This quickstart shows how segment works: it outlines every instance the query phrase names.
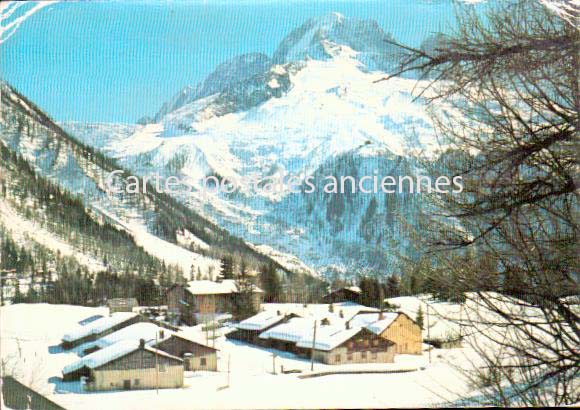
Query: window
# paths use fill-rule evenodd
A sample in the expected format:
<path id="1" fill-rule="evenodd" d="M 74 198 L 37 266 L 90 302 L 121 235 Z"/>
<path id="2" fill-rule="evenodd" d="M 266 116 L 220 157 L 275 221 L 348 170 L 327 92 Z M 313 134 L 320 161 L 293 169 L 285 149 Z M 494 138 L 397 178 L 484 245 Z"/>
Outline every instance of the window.
<path id="1" fill-rule="evenodd" d="M 339 354 L 335 355 L 335 362 L 339 363 L 340 361 L 341 363 L 341 356 L 342 355 Z"/>
<path id="2" fill-rule="evenodd" d="M 140 379 L 134 379 L 134 381 L 133 385 L 135 386 L 139 386 L 140 384 Z"/>
<path id="3" fill-rule="evenodd" d="M 207 359 L 205 358 L 201 358 L 200 361 L 200 365 L 202 366 L 206 366 L 207 364 Z"/>
<path id="4" fill-rule="evenodd" d="M 354 347 L 354 342 L 350 341 L 349 343 L 348 341 L 348 348 L 351 349 Z"/>
<path id="5" fill-rule="evenodd" d="M 379 340 L 373 340 L 372 345 L 376 347 L 377 346 L 379 345 Z"/>
<path id="6" fill-rule="evenodd" d="M 164 363 L 159 363 L 158 369 L 159 367 L 159 372 L 166 372 L 166 364 Z"/>

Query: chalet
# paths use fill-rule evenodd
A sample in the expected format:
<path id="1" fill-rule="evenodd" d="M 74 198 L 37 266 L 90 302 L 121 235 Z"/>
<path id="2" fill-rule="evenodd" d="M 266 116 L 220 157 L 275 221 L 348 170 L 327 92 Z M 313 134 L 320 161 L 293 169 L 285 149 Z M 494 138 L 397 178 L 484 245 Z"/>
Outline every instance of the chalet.
<path id="1" fill-rule="evenodd" d="M 321 327 L 317 333 L 314 341 L 312 336 L 304 337 L 297 343 L 297 347 L 308 355 L 313 347 L 313 358 L 323 363 L 328 364 L 371 363 L 393 363 L 395 354 L 394 343 L 378 336 L 365 328 L 348 328 L 348 321 L 345 328 L 338 328 L 335 326 Z"/>
<path id="2" fill-rule="evenodd" d="M 109 313 L 124 312 L 133 312 L 133 308 L 140 306 L 139 305 L 137 299 L 133 298 L 116 298 L 112 299 L 109 299 L 106 304 L 109 309 Z"/>
<path id="3" fill-rule="evenodd" d="M 242 321 L 236 325 L 236 330 L 225 335 L 229 339 L 234 339 L 243 341 L 254 344 L 261 344 L 263 339 L 259 338 L 260 333 L 268 330 L 273 327 L 286 322 L 292 318 L 299 317 L 293 313 L 284 313 L 279 310 L 275 311 L 264 311 Z"/>
<path id="4" fill-rule="evenodd" d="M 359 303 L 361 298 L 361 289 L 357 286 L 349 286 L 351 287 L 346 287 L 335 290 L 329 293 L 323 297 L 323 303 L 351 302 Z"/>
<path id="5" fill-rule="evenodd" d="M 292 318 L 287 322 L 272 328 L 260 334 L 260 338 L 267 342 L 268 346 L 276 349 L 290 352 L 307 357 L 313 352 L 315 360 L 328 364 L 359 363 L 389 363 L 394 361 L 394 343 L 378 336 L 367 329 L 359 327 L 351 328 L 348 321 L 344 322 L 332 323 L 332 319 L 324 318 L 316 322 L 316 337 L 314 332 L 315 322 L 313 318 Z"/>
<path id="6" fill-rule="evenodd" d="M 127 312 L 118 312 L 98 319 L 83 325 L 79 325 L 74 329 L 63 336 L 62 340 L 62 344 L 63 349 L 70 349 L 85 343 L 95 340 L 128 326 L 139 322 L 143 320 L 138 314 Z"/>
<path id="7" fill-rule="evenodd" d="M 217 314 L 231 312 L 234 296 L 239 292 L 237 284 L 235 280 L 224 280 L 220 282 L 215 282 L 207 280 L 190 281 L 185 285 L 174 285 L 168 290 L 167 295 L 168 313 L 178 321 L 180 320 L 191 325 L 204 320 L 212 320 Z M 258 310 L 262 300 L 263 291 L 253 284 L 253 301 L 255 309 Z"/>
<path id="8" fill-rule="evenodd" d="M 191 371 L 203 370 L 208 371 L 217 371 L 217 349 L 198 343 L 182 335 L 176 333 L 172 333 L 166 338 L 162 332 L 161 337 L 161 341 L 154 346 L 160 350 L 170 354 L 173 356 L 183 358 L 184 370 Z"/>
<path id="9" fill-rule="evenodd" d="M 127 340 L 119 342 L 88 355 L 78 361 L 67 366 L 63 370 L 63 380 L 68 381 L 84 377 L 86 391 L 91 391 L 167 388 L 177 388 L 183 386 L 183 360 L 160 350 L 149 346 L 142 340 Z"/>
<path id="10" fill-rule="evenodd" d="M 395 352 L 398 354 L 422 354 L 422 329 L 406 314 L 401 312 L 389 312 L 385 313 L 361 312 L 350 320 L 351 327 L 364 327 L 373 333 L 385 339 L 395 343 Z"/>

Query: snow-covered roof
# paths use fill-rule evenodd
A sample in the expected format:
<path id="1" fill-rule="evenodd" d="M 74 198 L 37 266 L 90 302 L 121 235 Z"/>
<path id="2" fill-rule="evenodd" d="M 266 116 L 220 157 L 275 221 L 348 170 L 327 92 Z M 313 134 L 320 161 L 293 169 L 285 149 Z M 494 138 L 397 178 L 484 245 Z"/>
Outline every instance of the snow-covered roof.
<path id="1" fill-rule="evenodd" d="M 347 287 L 345 288 L 356 293 L 362 293 L 362 291 L 359 286 L 349 286 L 351 287 Z"/>
<path id="2" fill-rule="evenodd" d="M 356 314 L 350 321 L 351 327 L 364 327 L 376 334 L 381 334 L 384 330 L 388 328 L 392 322 L 396 320 L 400 313 L 388 312 L 383 312 L 383 317 L 384 318 L 380 319 L 380 313 L 365 313 Z"/>
<path id="3" fill-rule="evenodd" d="M 383 312 L 383 317 L 379 321 L 380 315 L 378 309 L 370 308 L 350 302 L 345 302 L 334 305 L 334 312 L 329 312 L 328 305 L 300 305 L 303 310 L 297 309 L 297 314 L 302 317 L 291 318 L 288 322 L 277 325 L 263 332 L 258 336 L 262 339 L 272 339 L 295 343 L 299 347 L 312 348 L 314 322 L 317 321 L 316 350 L 330 350 L 347 340 L 363 329 L 367 329 L 375 334 L 381 334 L 401 313 Z M 281 318 L 272 309 L 268 309 L 251 318 L 247 328 L 253 330 L 259 330 L 258 326 L 265 328 L 265 324 L 270 320 L 275 323 L 274 318 Z M 278 311 L 289 313 L 295 310 L 288 306 L 286 310 L 282 309 L 283 304 L 274 304 L 279 307 Z M 342 309 L 343 317 L 339 316 Z"/>
<path id="4" fill-rule="evenodd" d="M 399 317 L 400 313 L 385 313 L 383 320 L 378 320 L 366 326 L 367 329 L 376 334 L 381 334 L 385 330 Z"/>
<path id="5" fill-rule="evenodd" d="M 65 334 L 62 338 L 63 341 L 68 342 L 72 342 L 83 338 L 90 335 L 97 335 L 113 327 L 137 316 L 137 313 L 127 312 L 116 312 L 109 316 L 103 317 L 87 324 L 78 326 L 73 330 Z"/>
<path id="6" fill-rule="evenodd" d="M 311 348 L 313 343 L 314 325 L 314 319 L 310 318 L 298 318 L 291 319 L 287 322 L 274 327 L 260 334 L 260 339 L 272 339 L 295 343 L 298 347 L 307 348 Z M 317 324 L 315 349 L 328 351 L 332 349 L 349 339 L 361 331 L 361 327 L 347 329 L 343 323 L 326 325 L 321 325 L 319 321 Z"/>
<path id="7" fill-rule="evenodd" d="M 147 342 L 153 342 L 157 339 L 160 342 L 160 331 L 163 331 L 164 338 L 169 337 L 173 332 L 167 329 L 162 328 L 152 323 L 141 322 L 128 326 L 92 342 L 83 345 L 83 351 L 93 347 L 104 348 L 124 340 L 136 340 L 143 339 Z"/>
<path id="8" fill-rule="evenodd" d="M 208 280 L 200 280 L 192 281 L 188 282 L 186 288 L 191 294 L 196 295 L 223 294 L 238 293 L 238 288 L 237 284 L 235 280 L 225 279 L 220 282 L 216 282 Z M 254 285 L 252 285 L 253 292 L 258 293 L 264 293 L 261 289 Z"/>
<path id="9" fill-rule="evenodd" d="M 350 301 L 333 303 L 331 309 L 330 304 L 313 304 L 279 303 L 268 303 L 260 305 L 266 311 L 275 312 L 279 311 L 284 314 L 293 313 L 301 317 L 309 317 L 320 320 L 324 318 L 329 318 L 331 322 L 335 323 L 341 321 L 345 321 L 353 317 L 362 312 L 378 312 L 379 309 L 369 307 Z M 341 319 L 341 311 L 343 316 Z"/>
<path id="10" fill-rule="evenodd" d="M 84 367 L 94 369 L 133 352 L 140 348 L 140 340 L 123 340 L 114 344 L 85 356 L 79 360 L 63 368 L 63 374 L 68 374 L 78 370 Z M 181 361 L 181 359 L 160 350 L 145 345 L 144 349 L 156 354 Z"/>
<path id="11" fill-rule="evenodd" d="M 317 350 L 321 350 L 326 351 L 331 350 L 348 340 L 357 334 L 363 329 L 359 328 L 351 328 L 347 329 L 341 326 L 320 326 L 317 330 L 314 347 Z M 313 344 L 313 333 L 310 332 L 299 340 L 297 343 L 297 347 L 308 348 L 312 348 Z"/>
<path id="12" fill-rule="evenodd" d="M 314 320 L 311 318 L 296 317 L 291 319 L 287 322 L 274 327 L 260 334 L 258 338 L 265 339 L 273 339 L 296 343 L 297 342 L 308 335 L 313 332 L 314 324 Z"/>
<path id="13" fill-rule="evenodd" d="M 248 330 L 262 330 L 275 324 L 279 322 L 284 319 L 286 315 L 282 314 L 275 311 L 264 311 L 242 321 L 235 326 L 239 329 Z"/>

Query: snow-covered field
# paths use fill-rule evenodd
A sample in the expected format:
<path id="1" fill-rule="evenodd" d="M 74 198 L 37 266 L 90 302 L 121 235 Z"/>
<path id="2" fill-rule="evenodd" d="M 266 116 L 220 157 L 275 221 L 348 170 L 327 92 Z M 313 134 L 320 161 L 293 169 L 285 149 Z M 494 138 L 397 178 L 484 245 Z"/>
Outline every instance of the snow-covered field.
<path id="1" fill-rule="evenodd" d="M 219 349 L 218 360 L 218 372 L 186 372 L 185 388 L 164 390 L 122 391 L 99 393 L 88 393 L 81 391 L 80 382 L 62 382 L 62 368 L 78 359 L 75 353 L 62 351 L 58 346 L 62 335 L 77 325 L 79 321 L 95 315 L 107 314 L 106 309 L 63 305 L 31 304 L 19 304 L 0 308 L 2 319 L 0 325 L 2 361 L 6 369 L 21 381 L 67 409 L 100 409 L 106 403 L 108 410 L 154 408 L 172 409 L 265 408 L 307 408 L 412 407 L 431 406 L 454 400 L 468 392 L 468 387 L 456 367 L 473 361 L 472 352 L 468 348 L 431 351 L 431 365 L 427 352 L 422 356 L 398 355 L 395 363 L 385 364 L 332 366 L 315 363 L 313 371 L 357 369 L 386 370 L 418 368 L 415 372 L 386 374 L 347 374 L 300 379 L 300 373 L 280 374 L 281 365 L 287 370 L 302 370 L 302 375 L 310 371 L 310 361 L 287 353 L 254 347 L 240 342 L 227 340 L 222 336 L 208 343 Z M 183 329 L 192 337 L 205 344 L 207 335 L 198 327 Z M 228 362 L 230 367 L 229 388 L 222 388 L 228 384 Z M 274 362 L 277 374 L 273 374 Z"/>

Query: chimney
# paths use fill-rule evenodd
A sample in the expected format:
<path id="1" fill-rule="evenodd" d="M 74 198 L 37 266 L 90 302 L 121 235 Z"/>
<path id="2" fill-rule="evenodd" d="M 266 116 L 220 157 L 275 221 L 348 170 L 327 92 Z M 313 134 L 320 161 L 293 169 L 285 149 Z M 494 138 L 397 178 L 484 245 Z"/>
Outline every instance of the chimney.
<path id="1" fill-rule="evenodd" d="M 382 310 L 381 308 L 379 315 L 379 320 L 383 320 L 384 318 L 383 308 Z"/>
<path id="2" fill-rule="evenodd" d="M 344 314 L 343 310 L 340 310 L 339 312 L 339 316 L 340 318 L 344 318 Z"/>
<path id="3" fill-rule="evenodd" d="M 139 347 L 140 349 L 144 349 L 145 345 L 145 341 L 142 337 L 139 341 Z"/>
<path id="4" fill-rule="evenodd" d="M 279 310 L 277 310 L 277 316 L 281 316 L 281 311 Z"/>
<path id="5" fill-rule="evenodd" d="M 346 330 L 349 330 L 350 328 L 350 323 L 351 322 L 347 321 L 346 320 L 345 325 Z"/>
<path id="6" fill-rule="evenodd" d="M 162 328 L 159 332 L 159 339 L 164 339 L 164 331 Z"/>

